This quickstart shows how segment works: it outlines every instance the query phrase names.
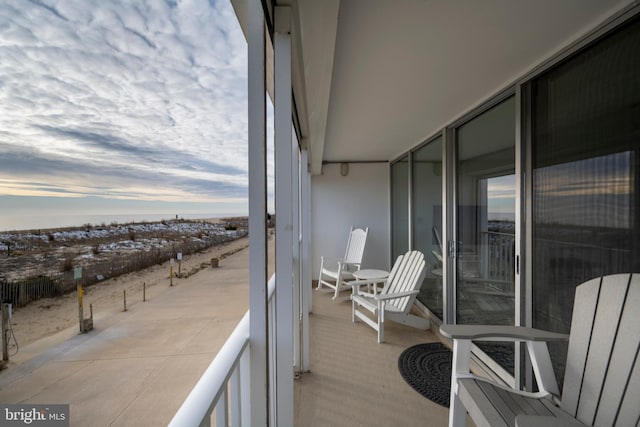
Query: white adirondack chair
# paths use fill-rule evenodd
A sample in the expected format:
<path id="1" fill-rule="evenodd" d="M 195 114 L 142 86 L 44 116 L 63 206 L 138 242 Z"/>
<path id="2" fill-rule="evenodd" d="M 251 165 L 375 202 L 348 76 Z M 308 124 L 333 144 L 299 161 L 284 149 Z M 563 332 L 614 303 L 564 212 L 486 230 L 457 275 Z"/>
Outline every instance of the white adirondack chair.
<path id="1" fill-rule="evenodd" d="M 324 286 L 334 290 L 334 294 L 333 299 L 338 298 L 340 290 L 351 289 L 346 281 L 353 280 L 353 272 L 360 269 L 361 264 L 368 232 L 368 228 L 357 228 L 351 227 L 344 258 L 340 259 L 326 257 L 322 256 L 318 284 L 316 290 L 320 290 Z"/>
<path id="2" fill-rule="evenodd" d="M 356 317 L 362 320 L 378 332 L 378 343 L 384 342 L 384 324 L 387 319 L 421 329 L 429 329 L 429 323 L 427 319 L 410 314 L 409 312 L 415 300 L 423 281 L 425 273 L 425 264 L 424 255 L 418 251 L 410 251 L 397 258 L 392 269 L 381 290 L 375 294 L 362 292 L 363 285 L 374 285 L 380 283 L 380 279 L 351 281 L 352 290 L 352 321 L 356 322 Z M 372 320 L 366 313 L 360 311 L 359 308 L 364 308 L 377 317 L 377 321 Z"/>
<path id="3" fill-rule="evenodd" d="M 566 340 L 568 336 L 522 327 L 512 327 L 465 325 L 443 325 L 440 329 L 443 335 L 453 339 L 454 348 L 449 426 L 465 426 L 468 412 L 476 425 L 496 427 L 505 426 L 533 427 L 574 426 L 638 426 L 640 422 L 640 361 L 638 357 L 640 346 L 640 273 L 610 275 L 583 283 L 576 288 L 563 390 L 560 397 L 546 342 L 550 340 Z M 469 362 L 472 339 L 494 341 L 499 340 L 524 341 L 532 361 L 539 392 L 530 393 L 501 386 L 469 374 Z"/>

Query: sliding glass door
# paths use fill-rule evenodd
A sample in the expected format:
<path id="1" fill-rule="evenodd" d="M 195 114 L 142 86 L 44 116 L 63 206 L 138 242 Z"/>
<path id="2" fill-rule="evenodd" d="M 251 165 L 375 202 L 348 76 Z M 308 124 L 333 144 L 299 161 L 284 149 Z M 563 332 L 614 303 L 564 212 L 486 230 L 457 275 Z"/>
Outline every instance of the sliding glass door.
<path id="1" fill-rule="evenodd" d="M 458 127 L 455 132 L 456 156 L 456 221 L 455 228 L 456 322 L 460 324 L 480 324 L 513 325 L 515 312 L 515 184 L 515 100 L 512 96 Z M 479 346 L 509 372 L 513 375 L 513 345 L 493 343 Z"/>

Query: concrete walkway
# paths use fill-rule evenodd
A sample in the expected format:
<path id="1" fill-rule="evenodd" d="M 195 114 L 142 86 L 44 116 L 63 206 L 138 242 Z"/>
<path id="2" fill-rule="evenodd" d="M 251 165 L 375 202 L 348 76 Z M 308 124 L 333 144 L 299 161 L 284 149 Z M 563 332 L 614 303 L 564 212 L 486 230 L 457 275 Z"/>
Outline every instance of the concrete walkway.
<path id="1" fill-rule="evenodd" d="M 119 312 L 108 318 L 96 319 L 95 330 L 83 335 L 77 335 L 46 350 L 37 356 L 14 368 L 0 372 L 0 403 L 70 404 L 70 426 L 159 426 L 167 424 L 248 308 L 248 248 L 221 260 L 219 269 L 208 268 L 186 279 L 175 279 L 173 287 L 146 302 L 133 305 L 127 312 Z"/>

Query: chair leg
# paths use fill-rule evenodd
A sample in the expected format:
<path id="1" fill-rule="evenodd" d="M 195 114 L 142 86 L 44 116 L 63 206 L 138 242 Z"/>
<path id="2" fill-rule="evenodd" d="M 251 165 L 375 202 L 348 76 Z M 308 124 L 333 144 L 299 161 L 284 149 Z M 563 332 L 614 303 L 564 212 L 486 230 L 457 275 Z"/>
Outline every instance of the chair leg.
<path id="1" fill-rule="evenodd" d="M 334 295 L 332 299 L 335 300 L 339 295 L 341 282 L 342 280 L 342 264 L 340 263 L 338 268 L 336 281 L 335 282 L 335 290 Z"/>
<path id="2" fill-rule="evenodd" d="M 377 312 L 378 322 L 377 326 L 378 330 L 378 343 L 380 343 L 384 342 L 384 320 L 385 322 L 384 315 L 385 311 L 384 310 L 385 303 L 379 300 L 378 305 L 378 314 Z"/>
<path id="3" fill-rule="evenodd" d="M 449 415 L 449 427 L 466 427 L 467 411 L 458 395 L 458 375 L 469 373 L 470 356 L 471 348 L 471 340 L 459 340 L 455 339 L 453 343 L 452 377 L 451 382 L 450 406 Z"/>
<path id="4" fill-rule="evenodd" d="M 450 399 L 449 420 L 449 427 L 466 427 L 466 410 L 460 399 L 456 394 L 452 392 Z"/>
<path id="5" fill-rule="evenodd" d="M 319 273 L 319 277 L 318 282 L 316 288 L 316 290 L 320 290 L 322 286 L 322 275 L 324 263 L 324 257 L 321 258 L 321 263 Z"/>

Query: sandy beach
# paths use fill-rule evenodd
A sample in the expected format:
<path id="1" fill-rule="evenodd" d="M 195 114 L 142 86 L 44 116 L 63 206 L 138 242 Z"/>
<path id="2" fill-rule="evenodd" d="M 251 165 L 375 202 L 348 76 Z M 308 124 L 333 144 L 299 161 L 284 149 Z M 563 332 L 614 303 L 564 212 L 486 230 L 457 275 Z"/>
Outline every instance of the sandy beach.
<path id="1" fill-rule="evenodd" d="M 59 297 L 41 299 L 31 303 L 25 307 L 14 309 L 12 321 L 13 331 L 18 344 L 18 353 L 11 340 L 12 347 L 10 349 L 11 361 L 9 367 L 21 363 L 30 358 L 41 349 L 45 349 L 78 333 L 74 327 L 79 327 L 77 294 L 73 292 Z M 101 319 L 124 310 L 124 292 L 128 309 L 132 309 L 143 301 L 143 286 L 145 291 L 146 300 L 150 300 L 167 291 L 170 284 L 170 262 L 161 264 L 136 272 L 127 274 L 92 285 L 84 288 L 84 315 L 89 318 L 89 305 L 92 304 L 94 319 Z M 248 246 L 248 237 L 244 237 L 184 258 L 180 267 L 182 277 L 190 276 L 204 269 L 211 268 L 211 258 L 222 259 Z M 31 347 L 28 355 L 19 350 L 37 342 L 36 348 Z M 176 275 L 179 267 L 175 263 L 174 267 Z M 173 278 L 177 281 L 181 279 Z"/>

